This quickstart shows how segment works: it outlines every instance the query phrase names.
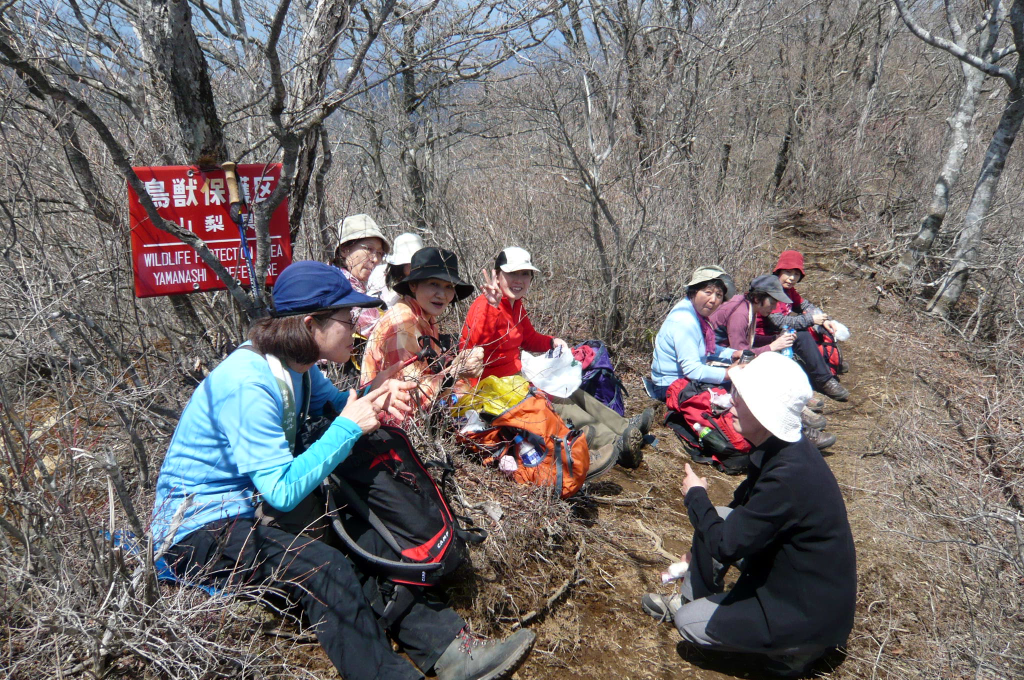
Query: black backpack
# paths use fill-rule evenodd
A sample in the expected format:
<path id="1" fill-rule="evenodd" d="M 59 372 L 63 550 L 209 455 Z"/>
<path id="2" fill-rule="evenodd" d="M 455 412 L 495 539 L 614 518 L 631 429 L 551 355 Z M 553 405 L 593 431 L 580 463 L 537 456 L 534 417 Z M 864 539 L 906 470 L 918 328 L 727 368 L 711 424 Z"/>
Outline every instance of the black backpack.
<path id="1" fill-rule="evenodd" d="M 404 431 L 395 427 L 383 426 L 376 431 L 359 439 L 348 457 L 324 482 L 329 514 L 334 530 L 349 549 L 353 558 L 395 583 L 426 586 L 435 585 L 457 569 L 467 556 L 466 542 L 481 543 L 486 537 L 486 532 L 480 528 L 463 529 L 459 520 L 469 521 L 454 514 L 444 494 L 413 447 Z M 449 466 L 431 465 L 448 470 Z"/>

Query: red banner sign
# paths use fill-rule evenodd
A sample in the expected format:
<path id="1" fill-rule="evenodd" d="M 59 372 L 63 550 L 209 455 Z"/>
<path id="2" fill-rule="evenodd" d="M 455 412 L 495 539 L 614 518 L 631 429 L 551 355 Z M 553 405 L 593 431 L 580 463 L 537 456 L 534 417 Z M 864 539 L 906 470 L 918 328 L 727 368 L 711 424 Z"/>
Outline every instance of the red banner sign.
<path id="1" fill-rule="evenodd" d="M 185 166 L 133 167 L 161 216 L 192 232 L 202 239 L 231 275 L 244 286 L 250 286 L 250 275 L 241 244 L 239 228 L 230 218 L 227 186 L 223 170 L 206 170 Z M 227 288 L 190 246 L 154 226 L 145 213 L 134 190 L 128 186 L 132 254 L 136 297 L 151 297 Z M 249 164 L 237 166 L 239 190 L 246 205 L 253 205 L 268 199 L 280 178 L 281 164 Z M 292 261 L 286 199 L 275 211 L 270 221 L 271 261 L 266 282 L 273 283 L 280 271 Z M 257 259 L 255 231 L 250 225 L 252 216 L 243 210 L 243 222 L 246 226 L 246 239 L 253 264 Z"/>

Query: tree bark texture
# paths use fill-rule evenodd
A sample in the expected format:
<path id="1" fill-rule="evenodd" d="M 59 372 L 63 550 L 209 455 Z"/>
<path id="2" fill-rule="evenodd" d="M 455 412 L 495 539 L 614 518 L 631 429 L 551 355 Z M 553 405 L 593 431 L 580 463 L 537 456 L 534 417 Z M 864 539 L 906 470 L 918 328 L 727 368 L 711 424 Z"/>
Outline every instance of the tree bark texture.
<path id="1" fill-rule="evenodd" d="M 950 134 L 945 160 L 936 181 L 927 213 L 921 223 L 919 230 L 902 256 L 898 266 L 900 278 L 906 279 L 928 253 L 941 228 L 948 211 L 951 191 L 959 179 L 974 130 L 973 123 L 982 86 L 986 77 L 984 73 L 966 64 L 961 63 L 964 74 L 964 86 L 955 111 L 949 120 Z"/>
<path id="2" fill-rule="evenodd" d="M 217 112 L 205 56 L 192 27 L 192 14 L 187 0 L 146 0 L 139 3 L 136 29 L 139 35 L 141 50 L 149 71 L 154 96 L 147 99 L 151 114 L 160 127 L 175 136 L 182 164 L 216 165 L 228 159 L 222 124 Z"/>
<path id="3" fill-rule="evenodd" d="M 347 0 L 320 0 L 310 17 L 297 62 L 305 74 L 299 80 L 295 98 L 299 105 L 298 119 L 302 118 L 304 113 L 311 113 L 325 97 L 327 81 L 341 34 L 350 17 L 352 3 Z M 294 243 L 299 233 L 310 186 L 315 174 L 322 124 L 318 122 L 309 129 L 301 142 L 296 165 L 296 172 L 289 207 L 289 222 L 291 238 Z M 318 203 L 324 199 L 319 192 L 316 196 Z"/>
<path id="4" fill-rule="evenodd" d="M 946 319 L 965 289 L 971 270 L 978 260 L 986 221 L 989 216 L 1006 161 L 1024 117 L 1024 60 L 1019 55 L 1024 54 L 1024 0 L 1015 0 L 1008 15 L 1018 56 L 1012 79 L 1012 84 L 1005 107 L 985 155 L 981 171 L 964 219 L 964 226 L 957 239 L 953 261 L 940 282 L 937 290 L 929 304 L 928 310 Z"/>

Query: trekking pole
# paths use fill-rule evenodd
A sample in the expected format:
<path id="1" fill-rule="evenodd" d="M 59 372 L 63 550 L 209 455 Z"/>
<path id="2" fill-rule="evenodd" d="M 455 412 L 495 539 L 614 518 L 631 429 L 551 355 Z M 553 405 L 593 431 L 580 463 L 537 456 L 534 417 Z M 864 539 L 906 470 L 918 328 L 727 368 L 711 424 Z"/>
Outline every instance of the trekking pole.
<path id="1" fill-rule="evenodd" d="M 240 248 L 246 264 L 250 280 L 250 293 L 257 308 L 262 311 L 264 307 L 260 294 L 256 288 L 256 278 L 255 269 L 246 236 L 247 216 L 251 219 L 251 211 L 243 214 L 241 209 L 244 203 L 239 191 L 238 184 L 237 168 L 236 163 L 228 161 L 220 165 L 224 171 L 228 191 L 229 205 L 229 215 L 238 228 L 240 239 Z"/>

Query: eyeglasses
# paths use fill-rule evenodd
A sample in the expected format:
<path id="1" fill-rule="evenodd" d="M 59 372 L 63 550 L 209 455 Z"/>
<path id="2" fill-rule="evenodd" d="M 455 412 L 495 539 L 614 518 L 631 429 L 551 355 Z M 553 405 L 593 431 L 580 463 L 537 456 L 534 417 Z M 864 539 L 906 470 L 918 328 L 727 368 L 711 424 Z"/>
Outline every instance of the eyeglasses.
<path id="1" fill-rule="evenodd" d="M 371 256 L 378 260 L 383 260 L 386 254 L 386 252 L 382 250 L 373 248 L 366 244 L 360 244 L 355 247 L 354 250 L 364 250 Z"/>
<path id="2" fill-rule="evenodd" d="M 317 322 L 322 326 L 326 326 L 329 321 L 334 321 L 350 328 L 354 328 L 355 324 L 351 316 L 351 310 L 346 309 L 326 317 L 320 317 L 323 319 Z"/>

